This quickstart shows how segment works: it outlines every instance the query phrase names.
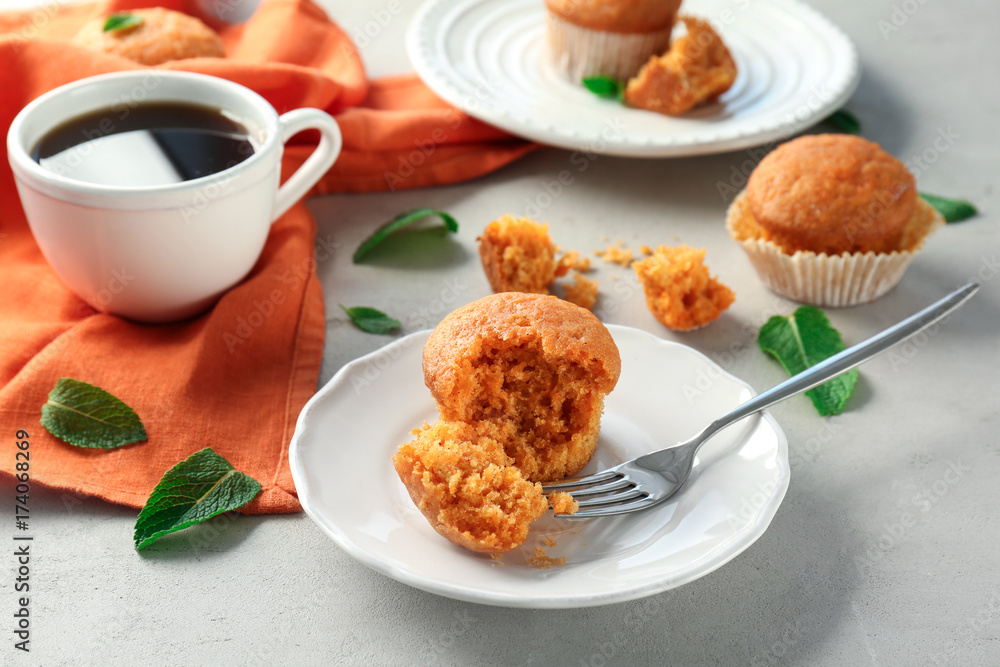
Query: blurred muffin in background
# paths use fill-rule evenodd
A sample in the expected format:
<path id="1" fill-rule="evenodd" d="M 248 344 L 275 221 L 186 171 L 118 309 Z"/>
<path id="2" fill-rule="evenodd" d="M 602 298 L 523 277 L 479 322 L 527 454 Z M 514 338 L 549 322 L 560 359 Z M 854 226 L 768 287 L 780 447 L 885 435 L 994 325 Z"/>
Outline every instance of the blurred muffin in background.
<path id="1" fill-rule="evenodd" d="M 546 0 L 547 12 L 547 37 L 549 53 L 558 70 L 575 83 L 585 77 L 604 76 L 619 80 L 625 80 L 633 76 L 651 56 L 667 50 L 681 0 Z"/>
<path id="2" fill-rule="evenodd" d="M 84 25 L 72 40 L 76 44 L 90 49 L 120 56 L 143 65 L 152 66 L 173 60 L 204 57 L 225 57 L 225 51 L 220 36 L 198 19 L 183 13 L 157 7 L 146 9 L 137 9 L 96 19 Z M 120 28 L 109 27 L 117 23 L 114 19 L 123 24 Z M 122 22 L 122 17 L 135 17 Z"/>

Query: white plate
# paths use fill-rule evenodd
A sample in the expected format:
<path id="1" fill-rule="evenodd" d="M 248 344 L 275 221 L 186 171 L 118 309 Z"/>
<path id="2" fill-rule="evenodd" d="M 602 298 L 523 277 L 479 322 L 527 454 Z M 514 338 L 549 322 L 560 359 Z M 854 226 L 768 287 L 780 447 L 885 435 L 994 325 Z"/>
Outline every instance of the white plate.
<path id="1" fill-rule="evenodd" d="M 427 0 L 416 13 L 407 36 L 407 49 L 416 72 L 440 97 L 475 117 L 517 135 L 551 145 L 594 153 L 640 157 L 672 157 L 730 151 L 780 140 L 818 122 L 844 104 L 856 87 L 860 77 L 857 51 L 847 36 L 814 9 L 795 0 L 685 0 L 681 11 L 712 20 L 735 58 L 740 73 L 732 88 L 717 101 L 676 118 L 625 107 L 616 102 L 598 98 L 579 85 L 562 78 L 549 63 L 545 51 L 545 9 L 543 0 Z"/>
<path id="2" fill-rule="evenodd" d="M 380 350 L 347 364 L 309 401 L 300 416 L 290 447 L 291 469 L 301 503 L 309 516 L 349 554 L 376 570 L 419 589 L 462 600 L 510 607 L 567 608 L 609 604 L 653 594 L 687 583 L 722 566 L 752 544 L 766 529 L 784 496 L 789 480 L 787 441 L 770 416 L 752 417 L 720 434 L 703 448 L 689 483 L 672 501 L 648 511 L 621 517 L 584 520 L 558 519 L 549 514 L 534 524 L 526 545 L 497 559 L 464 550 L 438 535 L 411 501 L 392 465 L 391 457 L 401 443 L 410 439 L 410 429 L 437 418 L 433 400 L 423 381 L 421 358 L 428 331 L 411 334 Z M 611 325 L 610 330 L 622 354 L 622 373 L 617 388 L 608 396 L 597 453 L 584 472 L 591 472 L 682 440 L 753 395 L 749 387 L 694 350 L 635 329 Z M 540 546 L 550 558 L 565 558 L 565 564 L 541 570 L 526 561 Z"/>

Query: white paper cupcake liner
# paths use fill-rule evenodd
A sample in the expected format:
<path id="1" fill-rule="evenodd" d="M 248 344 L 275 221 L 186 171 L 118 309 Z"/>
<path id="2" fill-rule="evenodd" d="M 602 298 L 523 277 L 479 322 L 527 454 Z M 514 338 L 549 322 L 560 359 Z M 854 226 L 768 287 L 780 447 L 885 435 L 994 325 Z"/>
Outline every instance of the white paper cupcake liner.
<path id="1" fill-rule="evenodd" d="M 727 228 L 732 236 L 743 248 L 760 278 L 772 292 L 792 300 L 824 307 L 847 307 L 872 302 L 891 290 L 900 280 L 909 264 L 922 247 L 924 239 L 935 229 L 945 222 L 941 214 L 919 197 L 917 206 L 904 234 L 901 246 L 907 249 L 888 253 L 855 253 L 831 256 L 824 253 L 799 251 L 789 256 L 777 244 L 758 238 L 741 238 L 738 223 L 742 216 L 750 214 L 745 192 L 741 192 L 730 206 L 727 216 Z"/>
<path id="2" fill-rule="evenodd" d="M 549 12 L 547 16 L 547 41 L 549 54 L 556 70 L 577 84 L 583 77 L 604 76 L 623 81 L 633 77 L 652 55 L 659 55 L 665 52 L 669 46 L 672 28 L 649 33 L 635 34 L 617 33 L 584 28 L 571 23 Z"/>

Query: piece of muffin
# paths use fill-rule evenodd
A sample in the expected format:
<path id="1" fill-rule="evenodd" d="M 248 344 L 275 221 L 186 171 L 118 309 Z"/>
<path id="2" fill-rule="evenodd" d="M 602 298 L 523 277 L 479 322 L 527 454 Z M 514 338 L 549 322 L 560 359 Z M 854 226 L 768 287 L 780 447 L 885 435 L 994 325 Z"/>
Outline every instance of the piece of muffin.
<path id="1" fill-rule="evenodd" d="M 628 82 L 624 94 L 624 101 L 632 106 L 668 115 L 682 114 L 698 105 L 716 98 L 731 87 L 737 76 L 737 67 L 727 47 L 708 21 L 689 16 L 681 16 L 688 32 L 676 40 L 664 55 L 651 57 L 635 77 Z"/>
<path id="2" fill-rule="evenodd" d="M 536 222 L 528 218 L 516 218 L 510 214 L 488 224 L 479 240 L 479 251 L 485 274 L 494 292 L 506 292 L 511 291 L 549 294 L 548 286 L 555 280 L 557 265 L 555 258 L 555 247 L 549 236 L 547 224 Z"/>
<path id="3" fill-rule="evenodd" d="M 605 76 L 624 81 L 634 75 L 648 58 L 667 49 L 681 0 L 546 0 L 547 14 L 547 42 L 549 55 L 558 70 L 577 84 L 584 77 Z"/>
<path id="4" fill-rule="evenodd" d="M 403 444 L 393 457 L 393 463 L 411 498 L 437 532 L 454 543 L 476 552 L 503 553 L 518 547 L 525 541 L 531 523 L 545 513 L 549 505 L 539 484 L 526 481 L 500 443 L 479 433 L 474 425 L 461 422 L 439 421 L 414 430 L 415 440 Z"/>
<path id="5" fill-rule="evenodd" d="M 214 31 L 197 18 L 180 12 L 154 7 L 156 8 L 130 10 L 121 14 L 139 17 L 142 23 L 132 27 L 105 31 L 104 27 L 108 17 L 101 17 L 85 24 L 72 40 L 76 44 L 98 51 L 118 55 L 147 66 L 158 65 L 171 60 L 205 57 L 225 57 L 225 52 L 222 40 Z"/>
<path id="6" fill-rule="evenodd" d="M 914 177 L 905 166 L 874 143 L 855 136 L 840 134 L 806 136 L 787 142 L 765 157 L 751 174 L 745 191 L 739 194 L 727 213 L 727 227 L 732 237 L 741 244 L 763 281 L 772 291 L 792 299 L 822 306 L 846 306 L 873 301 L 897 284 L 908 265 L 928 234 L 944 221 L 939 214 L 918 196 Z"/>
<path id="7" fill-rule="evenodd" d="M 691 248 L 685 245 L 670 247 L 660 245 L 652 255 L 634 263 L 633 268 L 644 290 L 648 307 L 658 321 L 668 328 L 681 331 L 687 331 L 704 325 L 714 320 L 734 302 L 734 293 L 710 274 L 708 268 L 704 264 L 705 250 Z"/>
<path id="8" fill-rule="evenodd" d="M 596 449 L 605 395 L 615 387 L 620 371 L 620 354 L 607 328 L 588 310 L 552 296 L 512 292 L 505 292 L 480 299 L 449 314 L 429 336 L 422 355 L 425 381 L 436 401 L 442 419 L 476 424 L 479 433 L 500 442 L 526 479 L 533 481 L 556 480 L 575 474 L 589 461 Z"/>

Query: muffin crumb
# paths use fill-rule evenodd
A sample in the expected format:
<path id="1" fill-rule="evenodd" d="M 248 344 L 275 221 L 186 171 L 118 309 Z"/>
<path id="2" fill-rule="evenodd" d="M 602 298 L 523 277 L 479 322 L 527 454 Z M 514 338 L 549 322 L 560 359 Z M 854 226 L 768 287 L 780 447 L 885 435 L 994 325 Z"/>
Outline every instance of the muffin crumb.
<path id="1" fill-rule="evenodd" d="M 555 274 L 558 278 L 565 275 L 571 270 L 575 270 L 585 272 L 592 269 L 590 258 L 582 256 L 577 250 L 568 250 L 558 260 Z"/>
<path id="2" fill-rule="evenodd" d="M 564 567 L 566 561 L 565 557 L 560 557 L 554 558 L 547 555 L 543 547 L 536 547 L 534 554 L 526 560 L 530 566 L 541 569 L 548 569 L 554 567 Z"/>
<path id="3" fill-rule="evenodd" d="M 564 299 L 581 307 L 592 310 L 597 301 L 599 284 L 597 281 L 588 279 L 579 272 L 575 272 L 574 277 L 574 282 L 571 284 L 564 285 Z"/>
<path id="4" fill-rule="evenodd" d="M 570 494 L 563 492 L 553 492 L 548 497 L 550 505 L 556 514 L 575 514 L 579 509 L 579 504 Z M 549 546 L 555 546 L 554 540 Z M 548 539 L 551 540 L 550 536 Z"/>
<path id="5" fill-rule="evenodd" d="M 595 255 L 599 256 L 604 262 L 618 264 L 626 268 L 630 266 L 634 260 L 634 256 L 631 250 L 626 248 L 622 248 L 612 245 L 608 245 L 605 250 L 596 250 Z"/>

